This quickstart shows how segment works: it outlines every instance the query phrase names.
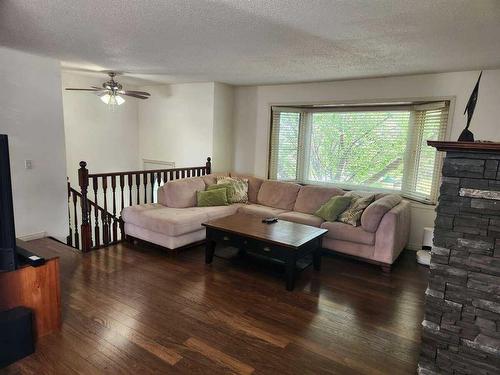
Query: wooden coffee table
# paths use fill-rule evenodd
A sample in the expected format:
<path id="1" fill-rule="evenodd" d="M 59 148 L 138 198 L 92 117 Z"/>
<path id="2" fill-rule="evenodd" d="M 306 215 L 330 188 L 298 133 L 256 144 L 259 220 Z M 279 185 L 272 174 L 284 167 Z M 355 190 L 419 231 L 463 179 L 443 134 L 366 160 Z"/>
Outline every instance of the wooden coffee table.
<path id="1" fill-rule="evenodd" d="M 293 290 L 298 261 L 312 254 L 314 269 L 320 271 L 321 261 L 321 240 L 323 235 L 327 233 L 326 229 L 280 220 L 276 223 L 268 224 L 262 223 L 262 218 L 250 215 L 239 214 L 229 216 L 203 223 L 206 228 L 206 263 L 210 264 L 213 259 L 216 243 L 236 247 L 243 251 L 248 251 L 255 254 L 285 263 L 286 279 L 286 290 Z"/>

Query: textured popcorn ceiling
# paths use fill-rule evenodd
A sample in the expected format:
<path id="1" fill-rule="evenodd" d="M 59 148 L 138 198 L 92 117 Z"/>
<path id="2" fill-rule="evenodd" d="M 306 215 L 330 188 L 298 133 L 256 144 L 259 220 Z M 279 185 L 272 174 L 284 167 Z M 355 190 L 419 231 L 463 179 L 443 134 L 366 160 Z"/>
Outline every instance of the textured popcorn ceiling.
<path id="1" fill-rule="evenodd" d="M 125 71 L 144 79 L 159 82 L 219 81 L 234 84 L 280 83 L 328 80 L 500 67 L 500 0 L 328 0 L 276 1 L 268 0 L 158 0 L 154 1 L 82 0 L 1 0 L 0 5 L 0 45 L 59 58 L 67 68 Z"/>

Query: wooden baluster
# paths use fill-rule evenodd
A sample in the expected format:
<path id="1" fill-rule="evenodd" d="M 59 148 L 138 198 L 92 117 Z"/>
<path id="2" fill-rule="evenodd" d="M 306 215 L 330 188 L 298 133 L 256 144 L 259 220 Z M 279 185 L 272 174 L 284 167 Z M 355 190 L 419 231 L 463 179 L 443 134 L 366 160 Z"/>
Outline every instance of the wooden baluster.
<path id="1" fill-rule="evenodd" d="M 129 196 L 129 206 L 131 206 L 133 205 L 132 200 L 132 191 L 133 183 L 132 174 L 128 174 L 128 178 Z"/>
<path id="2" fill-rule="evenodd" d="M 109 228 L 107 224 L 107 216 L 104 210 L 100 210 L 101 222 L 103 223 L 102 228 L 102 236 L 103 240 L 102 243 L 105 247 L 109 242 L 109 238 L 108 236 L 109 232 Z"/>
<path id="3" fill-rule="evenodd" d="M 124 193 L 125 179 L 123 174 L 120 174 L 119 178 L 119 182 L 121 193 L 120 192 L 121 200 L 121 210 L 125 209 L 124 208 Z"/>
<path id="4" fill-rule="evenodd" d="M 151 203 L 154 203 L 155 187 L 155 183 L 157 183 L 159 187 L 159 181 L 158 178 L 157 178 L 159 174 L 156 176 L 156 180 L 155 177 L 155 173 L 153 172 L 150 173 L 151 189 Z"/>
<path id="5" fill-rule="evenodd" d="M 147 172 L 144 172 L 143 175 L 144 193 L 144 202 L 146 205 L 147 201 L 147 190 L 148 180 L 148 176 Z"/>
<path id="6" fill-rule="evenodd" d="M 116 193 L 115 195 L 116 187 L 116 176 L 112 174 L 111 179 L 112 195 L 113 199 L 113 203 L 112 210 L 113 218 L 116 217 Z M 113 241 L 117 242 L 118 238 L 118 229 L 116 220 L 112 220 L 112 225 Z"/>
<path id="7" fill-rule="evenodd" d="M 179 179 L 180 176 L 179 171 L 180 170 L 176 170 L 175 172 L 175 176 L 176 180 Z"/>
<path id="8" fill-rule="evenodd" d="M 169 179 L 170 181 L 174 180 L 174 173 L 173 171 L 169 171 Z"/>
<path id="9" fill-rule="evenodd" d="M 88 200 L 88 207 L 89 217 L 89 221 L 90 235 L 91 235 L 90 239 L 91 243 L 90 244 L 90 248 L 92 248 L 94 247 L 93 243 L 93 239 L 92 237 L 93 233 L 92 228 L 92 208 L 93 208 L 91 203 Z"/>
<path id="10" fill-rule="evenodd" d="M 164 171 L 163 174 L 163 182 L 165 185 L 168 181 L 168 171 Z"/>
<path id="11" fill-rule="evenodd" d="M 112 243 L 117 242 L 118 238 L 117 237 L 117 223 L 114 216 L 112 214 L 108 214 L 108 221 L 110 224 L 110 243 Z"/>
<path id="12" fill-rule="evenodd" d="M 78 173 L 79 177 L 79 183 L 81 191 L 81 203 L 82 219 L 81 230 L 82 246 L 82 251 L 87 252 L 91 247 L 92 238 L 91 233 L 91 229 L 89 225 L 88 206 L 87 190 L 89 185 L 88 172 L 85 161 L 80 161 L 80 168 Z"/>
<path id="13" fill-rule="evenodd" d="M 136 173 L 136 180 L 137 196 L 137 200 L 136 204 L 140 205 L 140 173 Z"/>
<path id="14" fill-rule="evenodd" d="M 73 199 L 74 219 L 74 223 L 75 227 L 74 234 L 74 247 L 78 249 L 80 249 L 79 235 L 78 218 L 77 200 L 78 198 L 77 194 L 73 192 L 72 201 Z"/>
<path id="15" fill-rule="evenodd" d="M 99 215 L 98 210 L 96 207 L 94 210 L 94 246 L 96 248 L 100 246 L 100 234 L 99 219 Z M 98 177 L 93 176 L 92 178 L 92 182 L 94 195 L 94 202 L 97 207 L 98 203 Z"/>
<path id="16" fill-rule="evenodd" d="M 104 201 L 103 206 L 104 210 L 102 215 L 103 227 L 103 243 L 104 245 L 108 245 L 110 241 L 109 235 L 110 233 L 109 222 L 107 212 L 108 211 L 107 206 L 107 176 L 102 176 L 102 180 L 103 196 Z"/>
<path id="17" fill-rule="evenodd" d="M 67 195 L 68 209 L 68 220 L 69 230 L 68 235 L 66 241 L 68 246 L 73 246 L 73 233 L 71 223 L 71 188 L 69 180 L 69 178 L 67 178 L 67 191 L 68 197 Z"/>
<path id="18" fill-rule="evenodd" d="M 211 166 L 212 162 L 211 161 L 211 157 L 207 157 L 206 168 L 205 173 L 207 174 L 211 174 Z"/>
<path id="19" fill-rule="evenodd" d="M 184 168 L 181 172 L 181 178 L 185 178 L 185 171 Z"/>
<path id="20" fill-rule="evenodd" d="M 124 192 L 125 180 L 125 176 L 124 174 L 120 174 L 120 179 L 121 199 L 121 208 L 119 220 L 120 236 L 121 240 L 125 239 L 124 238 L 124 233 L 122 221 L 121 216 L 121 212 L 123 211 L 125 203 L 124 202 Z"/>

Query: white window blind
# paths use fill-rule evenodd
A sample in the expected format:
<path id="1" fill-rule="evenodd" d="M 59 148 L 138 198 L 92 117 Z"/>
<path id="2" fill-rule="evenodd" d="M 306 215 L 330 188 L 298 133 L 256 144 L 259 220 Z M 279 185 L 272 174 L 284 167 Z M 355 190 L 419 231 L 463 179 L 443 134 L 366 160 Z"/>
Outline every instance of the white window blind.
<path id="1" fill-rule="evenodd" d="M 426 144 L 426 140 L 443 140 L 446 132 L 449 102 L 442 101 L 418 105 L 379 105 L 375 106 L 302 108 L 273 107 L 270 158 L 270 177 L 282 180 L 291 180 L 304 183 L 334 184 L 349 189 L 396 191 L 410 198 L 431 203 L 435 203 L 437 192 L 439 160 L 435 150 Z"/>
<path id="2" fill-rule="evenodd" d="M 270 157 L 272 169 L 272 173 L 275 178 L 281 180 L 297 180 L 300 144 L 299 143 L 299 138 L 301 119 L 301 113 L 290 110 L 285 112 L 277 111 L 273 113 L 273 125 L 271 137 L 272 144 L 277 146 L 271 148 Z"/>

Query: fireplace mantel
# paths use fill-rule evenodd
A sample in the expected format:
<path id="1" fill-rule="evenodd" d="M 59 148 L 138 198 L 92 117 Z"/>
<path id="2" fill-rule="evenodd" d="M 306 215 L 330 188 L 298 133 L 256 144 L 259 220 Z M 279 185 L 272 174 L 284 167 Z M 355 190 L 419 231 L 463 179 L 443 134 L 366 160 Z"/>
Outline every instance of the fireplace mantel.
<path id="1" fill-rule="evenodd" d="M 465 142 L 443 141 L 427 141 L 427 145 L 434 147 L 439 151 L 446 151 L 444 152 L 453 151 L 463 152 L 488 153 L 500 153 L 500 142 Z"/>

